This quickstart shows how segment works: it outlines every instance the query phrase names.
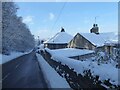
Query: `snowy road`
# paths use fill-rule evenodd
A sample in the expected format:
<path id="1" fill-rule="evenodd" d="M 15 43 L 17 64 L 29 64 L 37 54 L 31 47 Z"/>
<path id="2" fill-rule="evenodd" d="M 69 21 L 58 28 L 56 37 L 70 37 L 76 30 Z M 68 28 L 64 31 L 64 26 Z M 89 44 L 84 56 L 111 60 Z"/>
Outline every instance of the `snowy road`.
<path id="1" fill-rule="evenodd" d="M 45 82 L 41 69 L 38 64 L 38 62 L 34 52 L 31 53 L 23 56 L 22 56 L 18 58 L 7 63 L 3 64 L 2 69 L 2 83 L 3 88 L 47 88 L 47 84 Z"/>

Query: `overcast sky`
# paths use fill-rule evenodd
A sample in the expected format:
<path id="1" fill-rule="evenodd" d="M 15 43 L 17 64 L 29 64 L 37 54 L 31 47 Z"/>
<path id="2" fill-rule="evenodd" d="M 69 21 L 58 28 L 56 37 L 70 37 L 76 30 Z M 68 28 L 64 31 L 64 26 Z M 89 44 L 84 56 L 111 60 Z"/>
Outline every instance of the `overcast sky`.
<path id="1" fill-rule="evenodd" d="M 40 38 L 48 38 L 54 35 L 58 32 L 59 32 L 61 27 L 64 27 L 67 33 L 74 35 L 78 32 L 82 32 L 89 33 L 89 31 L 92 27 L 93 23 L 95 23 L 95 18 L 96 16 L 96 21 L 100 29 L 100 32 L 117 32 L 118 30 L 118 3 L 116 2 L 102 2 L 104 3 L 96 2 L 79 2 L 75 3 L 71 2 L 63 3 L 65 2 L 16 2 L 16 3 L 19 7 L 20 8 L 17 13 L 18 15 L 23 17 L 23 22 L 25 22 L 27 24 L 31 31 L 33 35 L 38 36 L 40 36 Z"/>

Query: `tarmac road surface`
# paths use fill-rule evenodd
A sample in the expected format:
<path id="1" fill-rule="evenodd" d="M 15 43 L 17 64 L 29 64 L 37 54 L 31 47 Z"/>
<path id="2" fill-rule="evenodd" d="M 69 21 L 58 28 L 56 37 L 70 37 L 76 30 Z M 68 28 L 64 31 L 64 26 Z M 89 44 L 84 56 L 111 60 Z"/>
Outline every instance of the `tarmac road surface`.
<path id="1" fill-rule="evenodd" d="M 2 86 L 3 90 L 5 88 L 47 88 L 47 84 L 46 83 L 42 72 L 40 67 L 38 63 L 37 56 L 36 58 L 35 52 L 31 52 L 30 54 L 27 54 L 17 58 L 13 60 L 2 65 Z"/>

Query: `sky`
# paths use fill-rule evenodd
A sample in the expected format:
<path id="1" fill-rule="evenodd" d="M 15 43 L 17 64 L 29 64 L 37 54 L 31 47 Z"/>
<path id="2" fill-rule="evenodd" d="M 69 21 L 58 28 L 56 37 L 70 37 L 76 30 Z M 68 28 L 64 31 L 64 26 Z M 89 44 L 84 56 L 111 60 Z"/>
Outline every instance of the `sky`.
<path id="1" fill-rule="evenodd" d="M 96 23 L 98 24 L 100 33 L 107 32 L 118 32 L 118 3 L 116 2 L 16 2 L 17 6 L 18 4 L 19 9 L 17 13 L 18 16 L 22 16 L 23 18 L 23 22 L 26 23 L 29 28 L 31 32 L 35 37 L 36 39 L 38 36 L 42 39 L 47 38 L 49 38 L 53 36 L 58 32 L 60 31 L 61 27 L 64 27 L 65 31 L 70 34 L 74 36 L 77 32 L 82 33 L 89 33 L 90 31 L 90 30 L 95 22 L 95 16 L 96 18 Z"/>

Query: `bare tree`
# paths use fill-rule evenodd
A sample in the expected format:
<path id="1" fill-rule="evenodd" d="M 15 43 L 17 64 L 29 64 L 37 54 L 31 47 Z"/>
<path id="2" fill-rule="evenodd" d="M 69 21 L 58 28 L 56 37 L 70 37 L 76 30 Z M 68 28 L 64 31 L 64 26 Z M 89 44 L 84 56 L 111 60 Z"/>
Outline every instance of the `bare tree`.
<path id="1" fill-rule="evenodd" d="M 2 49 L 2 53 L 4 54 L 8 54 L 12 51 L 17 51 L 24 52 L 29 50 L 33 48 L 34 46 L 34 38 L 27 26 L 22 21 L 22 17 L 18 17 L 16 14 L 18 8 L 17 5 L 14 4 L 14 2 L 3 2 L 2 5 L 2 47 L 3 45 Z"/>

